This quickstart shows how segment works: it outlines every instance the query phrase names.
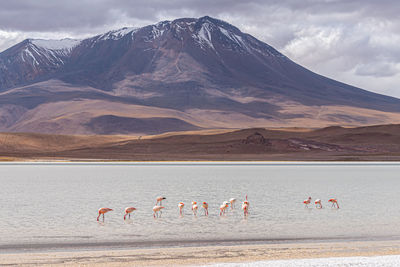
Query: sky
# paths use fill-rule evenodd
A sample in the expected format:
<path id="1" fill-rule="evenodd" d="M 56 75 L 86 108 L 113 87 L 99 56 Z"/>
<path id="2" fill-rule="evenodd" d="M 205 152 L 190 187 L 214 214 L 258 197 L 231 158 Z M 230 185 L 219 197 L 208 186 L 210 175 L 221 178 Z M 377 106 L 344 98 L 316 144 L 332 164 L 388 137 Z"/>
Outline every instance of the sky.
<path id="1" fill-rule="evenodd" d="M 319 74 L 374 92 L 400 97 L 400 1 L 396 0 L 241 0 L 81 0 L 56 1 L 51 0 L 0 0 L 0 52 L 27 38 L 59 39 L 64 38 L 83 38 L 127 26 L 139 27 L 156 23 L 163 20 L 171 20 L 183 17 L 199 17 L 207 15 L 227 21 L 242 30 L 267 43 L 297 63 Z"/>

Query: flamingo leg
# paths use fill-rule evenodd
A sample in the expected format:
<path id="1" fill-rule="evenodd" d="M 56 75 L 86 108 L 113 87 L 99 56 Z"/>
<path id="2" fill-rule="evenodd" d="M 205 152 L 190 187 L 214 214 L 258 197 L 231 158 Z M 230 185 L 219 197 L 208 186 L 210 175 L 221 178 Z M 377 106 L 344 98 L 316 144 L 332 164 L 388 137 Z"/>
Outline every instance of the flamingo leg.
<path id="1" fill-rule="evenodd" d="M 103 223 L 104 221 L 104 217 L 105 219 L 104 212 L 102 217 L 103 219 Z"/>
<path id="2" fill-rule="evenodd" d="M 97 218 L 97 221 L 99 221 L 99 217 L 102 215 L 100 213 Z"/>

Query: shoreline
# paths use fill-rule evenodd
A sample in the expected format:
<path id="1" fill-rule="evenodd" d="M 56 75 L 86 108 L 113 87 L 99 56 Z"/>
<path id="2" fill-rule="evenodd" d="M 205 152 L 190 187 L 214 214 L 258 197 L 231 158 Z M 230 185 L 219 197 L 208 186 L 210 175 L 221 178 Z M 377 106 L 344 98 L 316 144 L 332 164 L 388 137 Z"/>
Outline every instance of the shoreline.
<path id="1" fill-rule="evenodd" d="M 278 245 L 303 244 L 322 244 L 345 243 L 395 242 L 400 242 L 400 236 L 371 236 L 367 237 L 355 236 L 350 237 L 293 237 L 275 238 L 267 239 L 263 238 L 237 239 L 215 239 L 193 240 L 154 240 L 132 241 L 123 240 L 119 241 L 114 240 L 112 241 L 86 242 L 30 243 L 0 244 L 0 255 L 11 254 L 38 253 L 56 253 L 61 252 L 72 253 L 82 251 L 100 251 L 105 250 L 110 251 L 127 250 L 150 249 L 169 249 L 182 248 L 205 247 L 215 247 L 222 246 L 226 247 L 247 246 Z"/>
<path id="2" fill-rule="evenodd" d="M 30 160 L 2 161 L 0 158 L 0 165 L 98 165 L 161 165 L 223 165 L 279 165 L 286 166 L 297 165 L 338 165 L 396 165 L 400 164 L 400 160 L 392 160 L 382 161 L 376 160 L 366 161 L 354 160 L 356 161 L 324 160 L 286 160 L 288 161 L 280 160 L 272 161 L 274 160 L 167 160 L 163 161 L 151 160 L 146 161 L 130 160 L 87 160 L 89 161 L 81 160 Z"/>
<path id="3" fill-rule="evenodd" d="M 54 266 L 71 266 L 75 265 L 92 266 L 130 266 L 203 265 L 217 263 L 246 263 L 259 261 L 320 258 L 343 257 L 366 256 L 400 255 L 400 240 L 391 240 L 389 241 L 357 241 L 335 242 L 304 242 L 265 244 L 232 245 L 228 246 L 224 245 L 219 245 L 184 247 L 145 248 L 112 250 L 108 249 L 98 250 L 84 250 L 64 252 L 37 252 L 33 253 L 27 252 L 0 254 L 0 265 L 37 266 L 49 265 Z"/>

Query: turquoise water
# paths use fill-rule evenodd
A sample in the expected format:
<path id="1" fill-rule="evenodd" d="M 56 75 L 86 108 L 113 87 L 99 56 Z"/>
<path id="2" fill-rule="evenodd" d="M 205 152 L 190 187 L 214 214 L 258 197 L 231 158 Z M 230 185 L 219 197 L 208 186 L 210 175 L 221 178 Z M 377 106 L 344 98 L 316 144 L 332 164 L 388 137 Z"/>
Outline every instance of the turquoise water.
<path id="1" fill-rule="evenodd" d="M 400 184 L 400 164 L 358 163 L 289 164 L 285 163 L 266 164 L 238 163 L 210 164 L 206 163 L 182 164 L 29 164 L 0 164 L 1 175 L 0 212 L 0 251 L 16 250 L 69 248 L 80 247 L 119 247 L 176 246 L 230 243 L 283 242 L 348 239 L 365 240 L 400 239 L 400 205 L 398 199 Z M 242 201 L 247 193 L 250 203 L 250 214 L 248 218 L 244 218 L 238 202 L 237 209 L 229 211 L 226 216 L 220 218 L 218 207 L 226 200 L 233 197 Z M 208 201 L 210 214 L 206 218 L 201 208 L 197 217 L 191 214 L 190 205 L 192 201 Z M 168 198 L 162 203 L 166 207 L 160 219 L 153 219 L 152 209 L 159 194 Z M 322 199 L 323 209 L 317 210 L 313 204 L 307 210 L 301 202 L 309 196 Z M 105 222 L 96 222 L 97 210 L 101 207 L 109 207 L 115 210 L 106 214 Z M 123 221 L 123 211 L 126 206 L 133 206 L 137 208 L 130 220 Z M 340 210 L 332 209 L 326 200 L 333 197 L 338 198 Z M 180 217 L 177 204 L 181 201 L 185 203 L 185 216 Z"/>

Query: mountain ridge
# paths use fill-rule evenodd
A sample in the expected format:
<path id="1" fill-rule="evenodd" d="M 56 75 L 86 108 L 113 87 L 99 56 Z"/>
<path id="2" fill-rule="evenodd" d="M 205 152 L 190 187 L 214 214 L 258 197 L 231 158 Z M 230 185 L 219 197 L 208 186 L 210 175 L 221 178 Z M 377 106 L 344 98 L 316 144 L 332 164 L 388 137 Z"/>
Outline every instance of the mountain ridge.
<path id="1" fill-rule="evenodd" d="M 150 134 L 147 121 L 160 122 L 150 118 L 170 118 L 163 121 L 178 125 L 195 129 L 299 126 L 320 127 L 332 125 L 345 125 L 354 126 L 400 122 L 400 99 L 377 94 L 330 79 L 305 69 L 270 46 L 224 21 L 205 16 L 200 18 L 185 18 L 161 22 L 139 28 L 126 27 L 81 40 L 64 39 L 60 41 L 49 41 L 28 39 L 0 53 L 0 131 L 28 131 L 49 133 L 82 134 L 95 134 L 91 122 L 104 122 L 102 134 L 119 132 L 106 124 L 114 124 L 118 121 L 129 121 L 131 125 L 143 125 L 139 127 L 126 127 L 121 133 Z M 164 129 L 158 129 L 157 133 L 172 130 L 166 124 Z"/>

